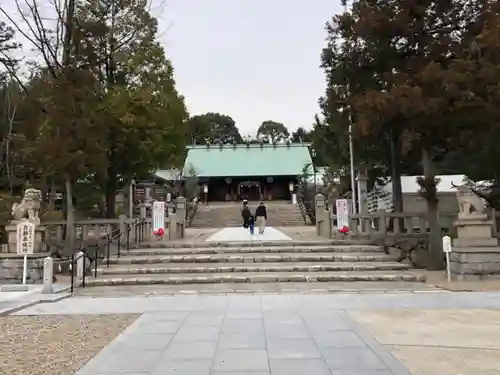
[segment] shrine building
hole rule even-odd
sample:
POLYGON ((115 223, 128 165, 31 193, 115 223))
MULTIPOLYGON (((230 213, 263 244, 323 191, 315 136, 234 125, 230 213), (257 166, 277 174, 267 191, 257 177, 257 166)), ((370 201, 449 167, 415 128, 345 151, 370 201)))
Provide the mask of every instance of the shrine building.
POLYGON ((295 143, 273 144, 262 143, 260 144, 245 144, 201 145, 189 146, 183 170, 183 175, 196 174, 199 183, 203 186, 201 190, 201 199, 209 201, 238 201, 245 197, 250 200, 289 200, 293 191, 296 187, 299 178, 303 176, 305 169, 309 174, 313 172, 313 165, 308 143, 295 143))

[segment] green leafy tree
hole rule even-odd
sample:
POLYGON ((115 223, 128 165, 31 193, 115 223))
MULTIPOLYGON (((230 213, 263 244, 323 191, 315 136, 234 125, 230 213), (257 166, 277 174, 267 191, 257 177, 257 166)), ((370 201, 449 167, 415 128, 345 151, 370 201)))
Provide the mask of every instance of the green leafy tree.
POLYGON ((81 27, 78 35, 79 65, 93 72, 99 84, 101 103, 97 109, 99 122, 104 128, 104 149, 107 161, 107 170, 95 173, 95 180, 105 193, 107 217, 115 217, 115 196, 125 183, 135 177, 145 177, 154 169, 164 165, 181 165, 185 147, 185 133, 184 124, 187 114, 183 98, 176 90, 172 64, 166 57, 163 49, 156 37, 157 31, 157 21, 149 12, 148 1, 123 2, 115 0, 84 1, 77 11, 77 21, 81 27))
POLYGON ((238 144, 243 142, 242 138, 236 125, 234 120, 229 116, 218 113, 209 113, 193 116, 185 124, 186 131, 187 143, 204 144, 229 144, 236 143, 238 144))
POLYGON ((303 127, 298 127, 297 130, 292 133, 290 138, 292 142, 312 142, 312 131, 307 130, 303 127))
POLYGON ((290 134, 288 130, 284 124, 277 122, 268 120, 263 122, 259 127, 257 131, 258 136, 269 140, 273 143, 276 143, 282 140, 289 138, 290 134))

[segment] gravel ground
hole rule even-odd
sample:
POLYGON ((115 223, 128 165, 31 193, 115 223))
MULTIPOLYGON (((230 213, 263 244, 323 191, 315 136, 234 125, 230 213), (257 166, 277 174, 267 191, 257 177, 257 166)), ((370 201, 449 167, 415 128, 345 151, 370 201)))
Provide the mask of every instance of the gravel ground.
POLYGON ((139 315, 68 315, 34 316, 14 316, 0 317, 0 375, 72 375, 134 321, 139 315))

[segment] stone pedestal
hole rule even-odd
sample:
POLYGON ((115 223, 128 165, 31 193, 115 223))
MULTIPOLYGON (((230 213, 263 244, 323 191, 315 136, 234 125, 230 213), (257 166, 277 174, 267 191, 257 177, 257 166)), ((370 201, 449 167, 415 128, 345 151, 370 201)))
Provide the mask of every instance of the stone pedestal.
MULTIPOLYGON (((7 253, 17 253, 17 222, 12 222, 11 225, 7 225, 5 228, 8 236, 8 240, 7 253)), ((45 230, 45 227, 38 225, 35 229, 34 253, 39 253, 44 251, 43 244, 43 238, 45 230)))
MULTIPOLYGON (((0 284, 18 284, 22 282, 23 266, 23 255, 7 253, 0 254, 0 284)), ((43 279, 44 259, 50 254, 46 253, 36 253, 27 255, 28 262, 27 282, 28 284, 41 283, 43 279)))
POLYGON ((453 278, 457 280, 483 279, 488 278, 500 277, 500 247, 497 239, 493 237, 493 226, 491 221, 487 218, 486 214, 478 213, 478 214, 459 217, 455 224, 457 231, 457 237, 453 242, 453 250, 450 256, 450 267, 453 278))
POLYGON ((318 237, 322 237, 330 239, 332 236, 331 218, 330 217, 331 213, 326 205, 326 201, 325 196, 321 194, 317 194, 315 197, 315 202, 316 224, 316 232, 318 237))

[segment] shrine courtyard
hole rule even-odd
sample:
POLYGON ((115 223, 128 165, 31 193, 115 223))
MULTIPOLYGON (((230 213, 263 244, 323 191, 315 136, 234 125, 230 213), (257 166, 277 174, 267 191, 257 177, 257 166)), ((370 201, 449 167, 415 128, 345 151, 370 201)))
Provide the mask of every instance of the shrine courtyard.
MULTIPOLYGON (((224 284, 188 289, 183 285, 161 285, 84 288, 81 295, 44 301, 0 317, 0 374, 61 375, 309 375, 500 375, 500 293, 492 284, 489 291, 466 292, 453 290, 472 288, 472 284, 435 285, 439 280, 432 276, 427 283, 379 283, 359 284, 355 287, 348 283, 297 283, 254 285, 252 289, 230 289, 224 284)), ((206 233, 206 241, 220 239, 224 231, 206 233)), ((269 230, 267 236, 284 236, 269 230)))

